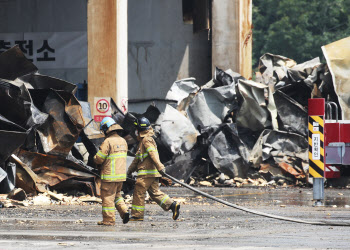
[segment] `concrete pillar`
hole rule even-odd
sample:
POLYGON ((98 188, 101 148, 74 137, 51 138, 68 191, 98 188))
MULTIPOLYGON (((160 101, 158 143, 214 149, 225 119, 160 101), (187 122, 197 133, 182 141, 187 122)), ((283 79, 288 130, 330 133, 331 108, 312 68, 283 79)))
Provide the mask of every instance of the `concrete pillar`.
POLYGON ((246 78, 250 79, 252 76, 252 0, 213 0, 212 3, 212 74, 217 66, 223 70, 230 68, 234 71, 239 73, 246 78))
POLYGON ((127 108, 128 87, 127 68, 128 70, 127 52, 127 0, 89 0, 88 3, 88 100, 92 106, 94 102, 94 97, 109 97, 113 98, 117 105, 125 112, 127 108))
POLYGON ((128 107, 128 9, 127 11, 128 5, 128 0, 117 0, 117 93, 116 102, 123 112, 126 112, 128 107))

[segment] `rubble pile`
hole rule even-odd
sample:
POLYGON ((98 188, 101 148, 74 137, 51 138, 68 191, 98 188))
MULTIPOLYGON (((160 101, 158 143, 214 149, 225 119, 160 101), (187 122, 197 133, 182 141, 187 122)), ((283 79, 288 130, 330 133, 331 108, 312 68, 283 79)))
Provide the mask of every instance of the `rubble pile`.
POLYGON ((333 85, 332 77, 327 65, 320 62, 319 57, 298 65, 294 60, 277 55, 265 54, 260 58, 259 69, 254 80, 247 79, 229 69, 225 71, 216 68, 214 78, 203 86, 196 86, 194 77, 174 82, 165 99, 175 101, 167 105, 154 124, 157 136, 158 149, 161 153, 162 160, 165 164, 167 173, 190 184, 206 186, 234 186, 238 187, 246 185, 264 186, 269 185, 305 185, 308 181, 308 117, 307 112, 308 98, 315 97, 322 97, 339 104, 333 85))
POLYGON ((53 190, 69 193, 80 191, 93 196, 99 195, 98 172, 83 162, 83 158, 76 149, 75 144, 86 124, 81 105, 74 95, 78 87, 68 82, 48 76, 39 74, 35 65, 24 56, 19 47, 16 46, 0 54, 0 138, 1 142, 0 151, 0 193, 8 193, 16 187, 21 189, 27 194, 49 193, 53 190))
MULTIPOLYGON (((229 69, 224 71, 216 67, 214 78, 203 86, 196 85, 194 77, 174 82, 166 97, 169 102, 163 110, 159 110, 155 105, 150 105, 144 114, 132 112, 124 114, 112 100, 112 118, 125 129, 125 138, 129 146, 127 163, 130 164, 137 149, 134 120, 144 116, 149 119, 154 129, 160 157, 165 166, 168 174, 193 185, 231 187, 281 185, 303 185, 307 183, 308 169, 308 118, 307 113, 308 97, 323 97, 338 104, 340 118, 344 104, 340 106, 329 68, 317 58, 298 65, 294 60, 273 54, 265 54, 260 58, 259 69, 254 80, 245 78, 229 69)), ((77 85, 55 78, 39 74, 36 66, 25 57, 17 45, 0 55, 0 151, 0 193, 8 194, 7 200, 21 202, 23 197, 28 197, 30 202, 45 202, 50 198, 61 204, 72 202, 95 201, 100 193, 100 183, 99 174, 92 160, 104 138, 97 124, 92 119, 90 104, 86 102, 79 102, 74 95, 77 90, 77 85), (73 198, 78 194, 85 199, 73 198), (41 193, 40 198, 31 198, 41 193), (77 143, 78 137, 82 142, 77 143)), ((132 190, 133 182, 129 180, 124 184, 124 194, 132 190)))

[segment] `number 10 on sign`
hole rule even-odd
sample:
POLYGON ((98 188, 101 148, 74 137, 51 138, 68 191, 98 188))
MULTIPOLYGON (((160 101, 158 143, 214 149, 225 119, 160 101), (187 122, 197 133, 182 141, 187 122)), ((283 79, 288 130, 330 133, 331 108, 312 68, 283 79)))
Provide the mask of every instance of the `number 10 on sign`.
POLYGON ((109 97, 95 97, 94 100, 94 119, 97 123, 98 122, 102 121, 103 118, 108 116, 109 118, 111 115, 111 108, 110 104, 111 102, 111 98, 109 97))

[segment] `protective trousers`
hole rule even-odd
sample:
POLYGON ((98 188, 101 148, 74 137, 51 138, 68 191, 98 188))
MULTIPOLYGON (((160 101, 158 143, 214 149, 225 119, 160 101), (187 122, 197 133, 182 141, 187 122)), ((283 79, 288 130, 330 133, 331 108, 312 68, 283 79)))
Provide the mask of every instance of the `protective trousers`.
POLYGON ((126 204, 125 206, 124 200, 120 193, 122 188, 123 182, 102 182, 101 184, 101 188, 102 208, 103 222, 106 223, 114 224, 115 222, 115 211, 116 207, 119 213, 121 218, 123 219, 126 212, 127 214, 128 210, 126 204))
POLYGON ((135 187, 133 195, 132 208, 131 215, 132 217, 143 218, 144 216, 146 190, 148 192, 152 200, 154 200, 159 206, 163 208, 163 210, 168 211, 173 201, 170 197, 159 190, 159 177, 148 177, 146 178, 142 177, 138 177, 136 181, 135 187))

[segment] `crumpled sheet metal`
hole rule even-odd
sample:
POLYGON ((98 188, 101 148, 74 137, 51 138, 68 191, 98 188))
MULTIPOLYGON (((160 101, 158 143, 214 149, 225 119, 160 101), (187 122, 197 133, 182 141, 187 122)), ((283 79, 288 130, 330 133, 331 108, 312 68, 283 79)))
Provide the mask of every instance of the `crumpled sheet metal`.
POLYGON ((10 49, 0 54, 0 78, 4 79, 13 80, 14 80, 19 77, 30 73, 34 73, 38 71, 38 69, 32 62, 27 59, 21 50, 18 45, 16 45, 10 49))
POLYGON ((167 173, 176 178, 185 182, 189 182, 188 181, 190 177, 197 167, 201 164, 202 158, 203 153, 201 148, 196 148, 192 150, 183 154, 175 156, 174 158, 171 162, 167 162, 167 164, 165 164, 166 169, 166 173, 167 173))
POLYGON ((232 178, 235 177, 240 177, 245 178, 247 174, 249 166, 248 159, 250 153, 247 146, 240 140, 235 124, 222 124, 217 131, 213 133, 209 139, 210 143, 208 150, 208 154, 211 160, 214 165, 220 172, 224 173, 232 178))
POLYGON ((35 137, 36 129, 46 121, 48 115, 41 112, 35 107, 33 103, 30 95, 27 88, 23 84, 19 86, 14 85, 13 82, 6 80, 0 80, 0 98, 2 101, 2 105, 0 105, 0 113, 1 117, 8 120, 7 124, 11 123, 12 128, 8 127, 9 126, 2 128, 5 130, 11 131, 15 130, 21 133, 24 132, 28 135, 22 147, 26 149, 32 150, 36 148, 36 139, 35 137))
POLYGON ((31 97, 28 91, 24 85, 20 87, 13 85, 10 81, 0 79, 0 99, 2 103, 0 106, 0 114, 12 122, 15 123, 21 127, 27 129, 34 127, 35 128, 39 126, 44 123, 47 118, 47 115, 42 113, 33 105, 31 97))
POLYGON ((235 82, 230 85, 222 86, 222 87, 202 89, 191 101, 188 107, 187 112, 193 124, 196 128, 199 126, 203 127, 207 126, 211 126, 222 123, 227 115, 233 110, 237 109, 237 104, 235 86, 235 82))
POLYGON ((230 85, 233 83, 235 83, 237 84, 239 80, 246 80, 245 78, 238 73, 233 71, 230 69, 228 69, 224 71, 219 68, 216 67, 214 72, 214 76, 212 80, 211 80, 201 87, 201 89, 210 88, 214 88, 223 86, 230 85))
POLYGON ((32 89, 30 92, 33 98, 34 104, 43 112, 48 114, 49 116, 45 123, 38 128, 38 131, 44 152, 48 154, 59 155, 63 157, 67 156, 74 144, 78 138, 80 133, 84 126, 84 121, 81 107, 79 103, 73 95, 67 92, 50 90, 40 90, 32 89))
MULTIPOLYGON (((260 58, 259 67, 260 72, 257 76, 257 81, 265 84, 272 88, 272 93, 276 90, 280 90, 290 97, 304 106, 307 106, 307 101, 310 97, 315 85, 319 86, 321 79, 327 68, 320 61, 318 57, 300 64, 296 64, 296 62, 291 59, 282 56, 270 54, 269 53, 264 55, 260 58)), ((324 96, 328 96, 326 93, 324 96)))
POLYGON ((8 193, 12 191, 15 187, 16 181, 16 165, 12 163, 8 163, 5 165, 6 164, 1 164, 0 167, 0 194, 3 193, 8 193))
POLYGON ((313 83, 317 81, 318 79, 318 72, 322 69, 322 65, 320 61, 319 57, 317 57, 313 59, 297 65, 289 69, 288 70, 288 75, 289 79, 293 82, 304 82, 311 90, 313 87, 313 83))
POLYGON ((0 166, 0 182, 2 182, 7 176, 7 172, 0 166))
POLYGON ((278 115, 281 121, 280 131, 281 130, 292 132, 303 135, 303 136, 307 137, 308 133, 308 115, 307 111, 304 107, 294 100, 286 95, 282 92, 277 90, 274 94, 274 100, 276 104, 278 115))
POLYGON ((286 172, 294 176, 295 178, 300 179, 305 179, 305 174, 302 169, 299 168, 297 169, 290 164, 289 164, 286 162, 281 162, 277 164, 279 165, 278 166, 286 172))
POLYGON ((174 82, 167 94, 165 98, 167 100, 176 100, 178 104, 191 93, 195 93, 200 89, 198 85, 195 84, 195 78, 185 78, 187 79, 182 79, 174 82))
POLYGON ((38 192, 45 192, 46 190, 47 182, 39 177, 23 162, 15 155, 11 155, 10 160, 11 162, 15 163, 17 167, 16 176, 16 187, 22 188, 27 194, 33 193, 35 194, 38 192))
POLYGON ((0 142, 1 140, 0 147, 0 162, 5 162, 16 149, 23 145, 26 139, 28 134, 26 130, 18 125, 10 121, 1 115, 0 116, 0 142))
POLYGON ((18 158, 34 171, 37 171, 50 169, 54 171, 74 176, 91 177, 98 176, 93 170, 93 168, 78 164, 72 161, 66 159, 60 156, 42 154, 23 150, 20 150, 17 154, 18 158))
POLYGON ((53 189, 63 193, 70 193, 74 190, 78 190, 85 193, 89 194, 91 196, 100 196, 100 191, 99 186, 94 183, 94 178, 86 178, 74 177, 76 178, 71 178, 60 182, 51 188, 53 189))
POLYGON ((261 164, 270 159, 273 159, 273 157, 282 157, 286 156, 295 159, 300 159, 301 161, 308 162, 308 142, 305 137, 298 134, 281 131, 271 130, 265 129, 261 134, 250 154, 249 160, 253 165, 254 167, 259 168, 261 164))
POLYGON ((29 74, 19 77, 18 81, 19 80, 25 83, 29 83, 34 89, 51 89, 69 92, 70 93, 75 94, 78 88, 77 85, 68 82, 60 79, 49 76, 43 75, 37 73, 35 74, 29 74))
POLYGON ((5 162, 12 153, 21 146, 23 145, 27 137, 27 133, 26 132, 8 131, 0 130, 0 142, 1 140, 0 147, 0 162, 5 162))
POLYGON ((23 150, 20 150, 14 158, 18 158, 17 163, 20 163, 27 173, 23 175, 21 183, 21 188, 33 192, 33 188, 40 192, 44 192, 42 185, 40 185, 38 189, 38 183, 47 185, 54 189, 58 188, 68 190, 71 188, 78 190, 80 185, 83 185, 85 191, 87 190, 89 194, 96 194, 95 179, 98 175, 92 171, 92 168, 77 164, 71 161, 58 156, 35 153, 23 150), (71 187, 75 183, 79 186, 71 187), (67 186, 63 185, 68 182, 67 186), (25 185, 27 181, 29 184, 25 185))
MULTIPOLYGON (((238 113, 236 121, 238 126, 239 126, 251 129, 253 131, 261 131, 265 128, 272 126, 269 109, 273 110, 277 107, 268 107, 265 100, 265 94, 268 90, 268 86, 264 84, 258 83, 248 80, 240 80, 238 83, 238 88, 243 100, 242 104, 238 113)), ((267 97, 272 100, 273 96, 272 96, 267 97)), ((277 120, 273 122, 277 125, 277 120)))
POLYGON ((334 87, 335 92, 337 95, 342 111, 342 115, 343 119, 348 120, 350 119, 350 64, 350 37, 348 37, 335 42, 322 47, 322 50, 325 57, 332 76, 334 87))
POLYGON ((164 113, 160 116, 156 122, 156 124, 160 124, 161 134, 161 139, 163 142, 173 154, 181 154, 191 150, 197 141, 198 132, 192 124, 190 120, 177 110, 169 105, 167 105, 164 113))
POLYGON ((262 80, 263 84, 276 83, 280 81, 286 80, 287 76, 287 68, 291 68, 297 64, 294 60, 279 55, 275 55, 270 53, 267 53, 260 57, 259 64, 259 70, 262 75, 262 80))

